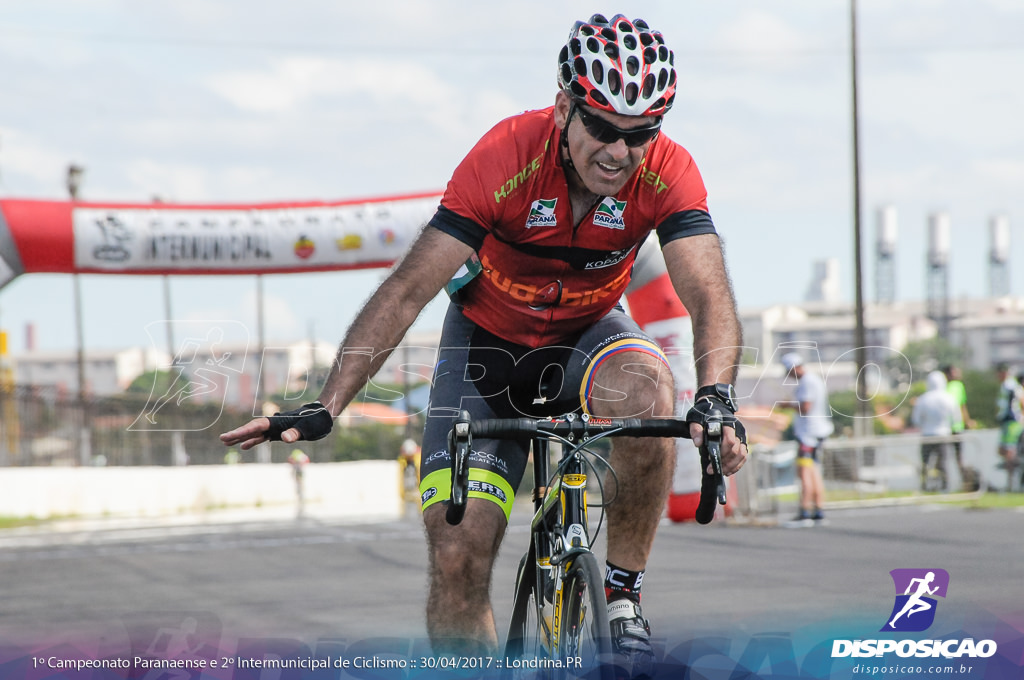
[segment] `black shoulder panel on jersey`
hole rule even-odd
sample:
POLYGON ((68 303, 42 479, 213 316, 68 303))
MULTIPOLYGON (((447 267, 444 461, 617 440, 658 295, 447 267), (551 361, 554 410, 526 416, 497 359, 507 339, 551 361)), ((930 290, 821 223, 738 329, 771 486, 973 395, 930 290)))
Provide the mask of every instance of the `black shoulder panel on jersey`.
POLYGON ((675 213, 662 222, 656 229, 660 242, 662 246, 676 239, 702 234, 717 234, 716 230, 709 213, 702 210, 688 210, 675 213))
POLYGON ((471 247, 475 250, 479 250, 487 233, 486 229, 473 220, 466 218, 443 206, 439 206, 437 211, 428 224, 453 237, 471 247))

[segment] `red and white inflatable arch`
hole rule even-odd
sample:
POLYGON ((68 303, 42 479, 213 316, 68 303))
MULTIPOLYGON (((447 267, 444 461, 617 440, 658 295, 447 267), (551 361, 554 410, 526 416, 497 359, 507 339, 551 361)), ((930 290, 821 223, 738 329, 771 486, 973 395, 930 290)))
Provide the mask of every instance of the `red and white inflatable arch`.
MULTIPOLYGON (((293 273, 387 267, 397 259, 436 210, 440 192, 332 202, 290 202, 251 204, 217 204, 109 203, 0 199, 0 289, 20 274, 41 273, 164 274, 210 275, 293 273)), ((678 387, 680 409, 689 408, 696 387, 692 358, 692 331, 688 314, 675 294, 653 237, 640 251, 626 298, 631 313, 644 330, 666 349, 678 387)), ((681 441, 669 515, 676 522, 692 518, 701 481, 695 450, 689 442, 681 441)))

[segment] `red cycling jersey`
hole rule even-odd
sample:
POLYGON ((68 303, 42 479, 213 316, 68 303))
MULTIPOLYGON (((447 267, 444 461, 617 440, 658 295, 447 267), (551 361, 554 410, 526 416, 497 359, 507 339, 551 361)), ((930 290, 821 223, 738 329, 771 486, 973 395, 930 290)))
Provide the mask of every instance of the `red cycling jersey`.
POLYGON ((568 341, 601 318, 616 305, 627 286, 637 250, 649 233, 656 228, 662 244, 683 236, 716 232, 706 207, 706 188, 689 152, 662 134, 652 143, 641 166, 616 196, 603 198, 575 228, 559 147, 560 131, 554 123, 553 107, 509 117, 490 130, 474 147, 453 174, 432 225, 476 249, 483 272, 458 292, 464 315, 488 331, 517 344, 533 347, 568 341))

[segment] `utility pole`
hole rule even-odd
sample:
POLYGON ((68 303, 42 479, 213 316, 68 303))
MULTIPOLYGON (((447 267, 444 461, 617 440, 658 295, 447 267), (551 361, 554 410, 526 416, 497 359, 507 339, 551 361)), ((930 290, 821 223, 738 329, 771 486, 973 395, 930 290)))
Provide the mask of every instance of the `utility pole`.
POLYGON ((852 147, 854 254, 855 286, 855 360, 857 367, 856 389, 857 411, 854 421, 854 436, 865 436, 871 432, 869 404, 864 395, 868 394, 865 383, 866 349, 867 344, 864 311, 862 271, 860 168, 858 93, 857 84, 858 78, 856 0, 850 0, 851 99, 852 109, 852 147))
MULTIPOLYGON (((77 370, 78 396, 82 417, 82 425, 80 431, 79 452, 79 465, 88 465, 91 459, 91 441, 85 370, 84 327, 82 309, 82 299, 79 273, 72 274, 73 283, 77 353, 77 370)), ((72 163, 67 169, 66 186, 70 199, 73 204, 79 200, 81 183, 85 172, 83 167, 72 163)), ((74 208, 72 205, 72 220, 74 208)))

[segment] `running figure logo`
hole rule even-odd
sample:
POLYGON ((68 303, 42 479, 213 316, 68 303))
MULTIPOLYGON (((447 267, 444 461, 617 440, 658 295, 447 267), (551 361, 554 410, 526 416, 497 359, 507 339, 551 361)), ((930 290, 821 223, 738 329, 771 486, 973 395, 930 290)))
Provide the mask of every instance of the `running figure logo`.
POLYGON ((934 597, 946 597, 950 576, 944 569, 895 569, 890 572, 893 579, 896 592, 895 602, 888 621, 881 631, 919 632, 928 629, 932 624, 936 613, 937 601, 934 597))

